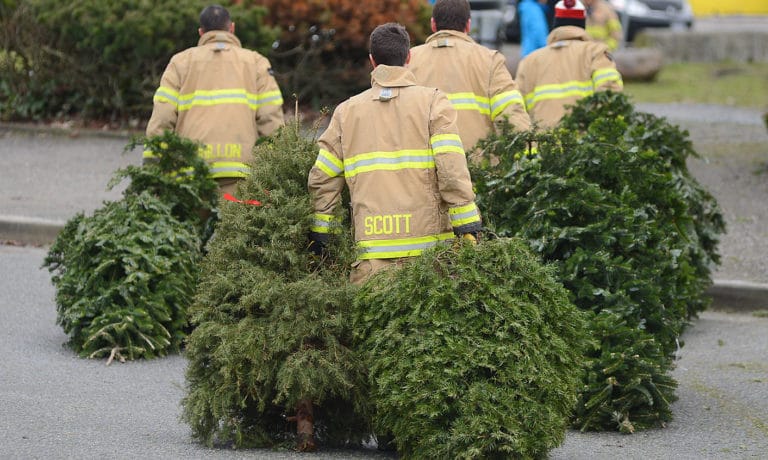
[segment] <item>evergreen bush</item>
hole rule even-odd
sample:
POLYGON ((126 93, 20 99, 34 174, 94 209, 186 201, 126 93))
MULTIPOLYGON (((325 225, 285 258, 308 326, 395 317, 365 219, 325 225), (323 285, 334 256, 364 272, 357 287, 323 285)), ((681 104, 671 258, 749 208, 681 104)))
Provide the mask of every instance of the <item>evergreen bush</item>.
POLYGON ((601 347, 593 350, 587 374, 587 384, 576 411, 575 425, 583 429, 617 428, 626 431, 660 424, 671 418, 669 404, 674 398, 674 381, 667 375, 687 321, 707 306, 706 289, 711 283, 711 269, 718 261, 717 247, 718 235, 724 231, 723 218, 713 197, 687 172, 686 159, 696 154, 686 134, 663 119, 635 111, 625 95, 605 92, 581 100, 557 128, 537 134, 504 132, 490 137, 481 144, 486 154, 500 158, 500 164, 492 169, 486 165, 471 168, 485 220, 498 234, 523 237, 535 252, 558 268, 558 275, 579 308, 596 313, 592 327, 601 347), (537 142, 539 155, 526 155, 531 142, 537 142))
POLYGON ((270 57, 284 95, 295 94, 301 103, 318 108, 328 105, 332 106, 370 86, 370 65, 368 61, 368 42, 370 34, 376 26, 388 22, 399 22, 407 28, 414 44, 423 42, 429 32, 430 6, 422 0, 329 0, 322 2, 307 0, 293 0, 288 8, 283 0, 243 0, 243 5, 258 5, 267 8, 268 12, 264 19, 265 24, 280 28, 280 34, 270 57))
POLYGON ((80 213, 68 221, 48 252, 43 264, 52 274, 52 281, 56 289, 57 321, 69 336, 69 345, 81 356, 93 358, 108 357, 107 361, 155 357, 179 350, 188 328, 187 309, 194 292, 205 225, 199 219, 196 209, 201 206, 212 206, 215 201, 215 182, 209 178, 207 164, 197 155, 198 145, 168 132, 161 136, 142 140, 159 155, 159 162, 142 168, 133 166, 116 171, 111 186, 126 178, 132 179, 120 201, 106 202, 90 216, 80 213), (185 165, 196 173, 179 177, 175 173, 185 165))
POLYGON ((316 144, 294 123, 283 128, 267 142, 257 145, 251 176, 239 186, 238 197, 249 203, 223 202, 219 224, 202 263, 202 275, 190 316, 195 329, 188 339, 187 395, 184 399, 184 420, 191 425, 194 437, 208 445, 231 443, 238 447, 296 445, 299 450, 313 450, 316 443, 332 446, 360 443, 368 435, 366 371, 352 349, 351 306, 354 291, 347 281, 348 267, 355 255, 348 234, 341 234, 331 242, 330 252, 338 258, 316 258, 307 249, 312 212, 306 177, 317 155, 316 144))
POLYGON ((502 238, 471 245, 437 247, 408 262, 402 269, 384 271, 363 286, 357 298, 356 331, 360 349, 369 364, 377 433, 391 433, 403 458, 539 458, 561 443, 582 382, 583 352, 587 343, 586 316, 568 300, 568 292, 555 280, 553 267, 543 266, 521 240, 502 238))
MULTIPOLYGON (((15 33, 0 34, 0 50, 15 56, 15 66, 4 66, 0 55, 0 94, 14 100, 14 105, 1 106, 3 119, 44 119, 75 116, 118 122, 148 119, 152 106, 152 99, 162 73, 173 54, 196 44, 198 39, 199 13, 211 2, 199 0, 181 2, 169 0, 145 1, 123 0, 112 1, 94 0, 67 1, 57 0, 20 0, 0 9, 2 25, 15 33)), ((267 53, 276 37, 275 31, 262 25, 263 8, 242 8, 233 1, 223 1, 237 25, 237 33, 244 46, 267 53)))

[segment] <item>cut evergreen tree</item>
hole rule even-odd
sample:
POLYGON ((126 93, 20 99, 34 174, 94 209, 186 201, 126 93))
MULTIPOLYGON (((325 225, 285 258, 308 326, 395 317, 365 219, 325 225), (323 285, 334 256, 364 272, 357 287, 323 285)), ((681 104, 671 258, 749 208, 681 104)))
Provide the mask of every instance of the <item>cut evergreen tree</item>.
POLYGON ((478 194, 478 204, 488 225, 499 234, 522 237, 537 254, 557 267, 558 276, 580 309, 594 312, 591 328, 600 345, 591 352, 586 371, 586 385, 577 406, 574 424, 581 429, 618 429, 624 432, 659 425, 671 419, 670 403, 675 399, 676 382, 668 375, 680 336, 689 320, 708 305, 705 291, 711 283, 711 268, 718 262, 717 241, 725 226, 716 201, 688 172, 685 159, 695 154, 686 133, 659 118, 635 111, 625 95, 603 91, 580 101, 556 129, 540 133, 517 134, 508 130, 483 141, 484 151, 501 159, 497 167, 472 167, 472 173, 478 194), (525 155, 532 141, 538 145, 538 155, 525 155))
POLYGON ((313 212, 306 177, 317 155, 316 144, 295 123, 282 128, 272 139, 256 146, 251 176, 240 185, 237 198, 244 202, 222 203, 219 223, 202 264, 202 275, 190 316, 195 329, 188 339, 187 396, 183 399, 184 420, 191 425, 194 437, 208 445, 231 443, 238 447, 275 447, 293 443, 298 450, 314 450, 316 445, 339 446, 359 443, 369 436, 366 370, 352 348, 351 309, 354 291, 346 277, 355 252, 348 233, 341 233, 328 244, 331 257, 317 258, 308 251, 308 236, 313 212))
POLYGON ((199 155, 200 145, 188 139, 180 137, 171 131, 165 131, 162 135, 136 138, 126 147, 126 151, 132 150, 137 146, 142 146, 146 150, 153 152, 154 158, 142 166, 131 165, 117 171, 109 186, 113 186, 127 178, 131 180, 123 194, 127 197, 148 192, 170 207, 172 215, 179 221, 191 224, 196 228, 204 246, 216 223, 216 210, 218 203, 218 187, 215 181, 209 177, 209 166, 199 155), (201 211, 211 209, 211 213, 201 211))
POLYGON ((108 357, 108 361, 155 357, 178 351, 187 332, 187 307, 194 293, 201 247, 200 233, 203 227, 193 208, 214 202, 216 184, 209 178, 207 164, 197 155, 198 145, 170 133, 143 141, 159 153, 159 162, 143 168, 133 166, 116 171, 111 186, 126 178, 132 179, 121 200, 105 203, 90 216, 80 213, 68 221, 50 249, 43 264, 52 274, 52 281, 56 289, 57 321, 69 336, 69 344, 81 357, 108 357), (191 168, 195 175, 174 176, 181 165, 191 168))
POLYGON ((567 290, 555 280, 553 268, 543 266, 521 240, 504 238, 473 245, 439 246, 408 262, 400 269, 383 271, 362 287, 357 298, 356 331, 360 350, 369 362, 372 397, 376 407, 375 424, 378 433, 390 433, 404 458, 540 458, 562 442, 582 382, 583 352, 587 343, 586 315, 569 302, 567 290))

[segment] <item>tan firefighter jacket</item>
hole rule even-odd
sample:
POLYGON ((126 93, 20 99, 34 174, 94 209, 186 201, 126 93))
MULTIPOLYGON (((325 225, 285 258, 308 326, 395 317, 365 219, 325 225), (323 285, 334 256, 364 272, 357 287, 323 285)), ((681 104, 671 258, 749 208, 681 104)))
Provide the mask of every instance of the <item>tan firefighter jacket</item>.
POLYGON ((623 39, 622 25, 615 10, 604 0, 594 0, 591 5, 587 7, 586 30, 587 34, 596 41, 600 41, 606 44, 611 51, 616 50, 623 39))
POLYGON ((480 231, 480 217, 476 206, 465 154, 456 125, 456 112, 444 94, 433 88, 417 86, 412 73, 405 67, 378 65, 372 73, 372 88, 349 99, 337 106, 327 129, 318 140, 319 154, 308 176, 308 187, 314 198, 315 222, 312 227, 313 239, 320 240, 334 228, 333 212, 340 199, 345 182, 349 188, 352 211, 352 222, 360 259, 384 259, 417 256, 425 249, 459 234, 480 231))
POLYGON ((518 87, 507 69, 504 56, 500 53, 478 44, 465 33, 451 30, 443 30, 429 36, 425 44, 412 48, 410 62, 407 66, 413 73, 418 84, 436 87, 446 94, 458 113, 458 121, 459 131, 466 151, 471 152, 476 143, 490 134, 496 125, 504 122, 506 117, 517 131, 529 130, 531 122, 525 109, 523 99, 518 87))
MULTIPOLYGON (((200 153, 210 164, 212 178, 241 178, 248 175, 254 144, 259 137, 269 135, 284 124, 281 93, 267 59, 255 51, 244 49, 236 36, 226 31, 209 31, 200 37, 197 47, 190 48, 173 56, 162 76, 160 85, 154 96, 154 108, 146 130, 147 136, 161 135, 165 130, 174 131, 181 136, 204 143, 204 147, 200 153)), ((144 161, 152 158, 153 152, 144 151, 144 161)))
POLYGON ((535 51, 524 58, 519 64, 516 77, 520 90, 524 94, 527 110, 535 124, 543 128, 550 128, 556 125, 565 114, 567 105, 572 105, 581 98, 591 95, 596 91, 607 90, 621 91, 623 87, 622 79, 605 44, 590 40, 584 29, 574 26, 562 26, 555 29, 548 35, 548 46, 535 51))

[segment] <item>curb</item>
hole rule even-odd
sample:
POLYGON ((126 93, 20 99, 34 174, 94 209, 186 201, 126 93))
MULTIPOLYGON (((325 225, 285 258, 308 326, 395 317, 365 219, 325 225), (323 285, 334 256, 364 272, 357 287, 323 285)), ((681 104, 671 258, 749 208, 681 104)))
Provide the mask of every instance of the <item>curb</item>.
POLYGON ((0 216, 0 244, 6 241, 17 243, 23 245, 43 246, 52 244, 61 230, 62 230, 66 222, 38 218, 34 218, 19 216, 0 216))
MULTIPOLYGON (((751 311, 768 309, 768 284, 737 280, 714 280, 712 285, 706 292, 712 299, 711 309, 723 311, 751 311)), ((5 242, 9 242, 21 245, 46 246, 51 245, 64 226, 66 222, 36 218, 18 216, 0 216, 0 246, 5 242)))
POLYGON ((120 139, 130 139, 136 136, 140 136, 144 134, 144 130, 132 129, 103 129, 61 126, 54 126, 42 124, 0 122, 0 131, 54 135, 74 138, 82 136, 85 137, 90 137, 120 139))
POLYGON ((714 309, 726 311, 746 311, 768 309, 768 284, 759 283, 737 280, 714 280, 713 285, 708 289, 707 294, 713 298, 712 307, 714 309))

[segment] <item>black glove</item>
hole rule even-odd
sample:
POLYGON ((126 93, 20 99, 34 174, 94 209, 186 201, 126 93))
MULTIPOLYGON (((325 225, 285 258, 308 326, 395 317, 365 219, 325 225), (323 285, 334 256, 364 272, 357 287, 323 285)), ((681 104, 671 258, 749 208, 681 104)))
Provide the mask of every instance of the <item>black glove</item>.
POLYGON ((328 237, 328 235, 314 232, 310 232, 309 239, 309 243, 308 248, 309 252, 317 256, 321 256, 326 249, 326 245, 328 237))

